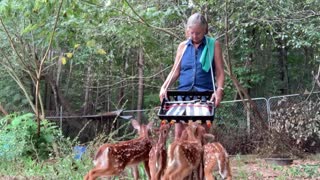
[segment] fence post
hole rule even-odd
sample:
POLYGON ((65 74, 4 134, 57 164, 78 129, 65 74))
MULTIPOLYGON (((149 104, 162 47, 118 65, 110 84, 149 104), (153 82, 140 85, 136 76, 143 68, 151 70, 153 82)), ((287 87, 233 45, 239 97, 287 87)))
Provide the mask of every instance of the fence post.
POLYGON ((251 117, 251 113, 250 110, 251 112, 251 107, 249 102, 246 103, 247 109, 246 107, 247 111, 246 113, 247 119, 246 117, 247 121, 247 134, 250 135, 250 130, 251 126, 250 121, 251 117))
POLYGON ((60 129, 62 133, 62 117, 63 115, 62 110, 62 106, 60 106, 60 129))
POLYGON ((271 112, 270 103, 270 99, 273 97, 269 97, 267 100, 267 115, 268 119, 269 131, 271 127, 272 126, 271 121, 271 112))

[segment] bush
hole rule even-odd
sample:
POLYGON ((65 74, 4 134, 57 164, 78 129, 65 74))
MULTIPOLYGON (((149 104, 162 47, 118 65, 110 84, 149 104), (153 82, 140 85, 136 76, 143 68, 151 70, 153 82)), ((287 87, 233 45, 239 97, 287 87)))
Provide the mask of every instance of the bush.
POLYGON ((276 111, 272 112, 270 121, 273 129, 280 133, 287 133, 295 142, 299 147, 307 149, 313 146, 317 147, 320 139, 320 100, 314 101, 304 101, 299 103, 293 104, 287 103, 286 99, 281 100, 277 104, 282 108, 278 108, 276 111))
POLYGON ((59 137, 59 140, 62 136, 60 131, 56 125, 46 120, 41 120, 40 124, 40 128, 41 132, 39 138, 37 135, 37 123, 35 119, 35 115, 31 113, 25 114, 12 114, 5 117, 0 120, 0 160, 12 160, 23 157, 30 157, 40 159, 44 159, 48 158, 53 151, 53 144, 59 137))

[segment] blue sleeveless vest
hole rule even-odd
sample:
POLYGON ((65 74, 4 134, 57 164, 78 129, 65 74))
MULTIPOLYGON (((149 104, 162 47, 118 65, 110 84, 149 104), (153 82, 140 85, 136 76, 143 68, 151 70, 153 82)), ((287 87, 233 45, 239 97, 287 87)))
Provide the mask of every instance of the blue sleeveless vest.
MULTIPOLYGON (((213 90, 213 87, 211 73, 211 69, 207 72, 204 71, 200 62, 200 58, 203 50, 206 44, 206 37, 204 37, 201 44, 199 45, 198 49, 195 49, 190 38, 186 44, 186 49, 182 57, 180 68, 180 73, 178 90, 183 90, 188 91, 192 90, 196 91, 200 91, 213 90)), ((212 62, 212 67, 213 73, 215 76, 214 67, 214 58, 212 62)))

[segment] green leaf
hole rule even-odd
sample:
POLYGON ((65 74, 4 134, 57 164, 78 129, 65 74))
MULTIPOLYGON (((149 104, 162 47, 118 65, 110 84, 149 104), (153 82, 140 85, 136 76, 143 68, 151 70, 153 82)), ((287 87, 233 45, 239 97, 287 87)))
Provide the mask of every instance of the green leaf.
POLYGON ((23 29, 21 33, 22 35, 30 32, 38 28, 40 26, 37 24, 30 24, 25 28, 23 29))
POLYGON ((12 120, 11 125, 14 127, 18 127, 19 125, 19 123, 20 125, 23 119, 21 118, 16 118, 12 120))
POLYGON ((91 40, 87 42, 87 47, 95 47, 96 43, 95 40, 91 40))
POLYGON ((73 53, 69 52, 70 53, 66 53, 66 55, 68 58, 72 58, 73 57, 73 53))
POLYGON ((106 55, 107 54, 105 50, 100 48, 100 49, 97 50, 97 54, 104 55, 106 55))
POLYGON ((61 62, 64 66, 67 62, 67 61, 66 57, 62 57, 61 60, 61 62))

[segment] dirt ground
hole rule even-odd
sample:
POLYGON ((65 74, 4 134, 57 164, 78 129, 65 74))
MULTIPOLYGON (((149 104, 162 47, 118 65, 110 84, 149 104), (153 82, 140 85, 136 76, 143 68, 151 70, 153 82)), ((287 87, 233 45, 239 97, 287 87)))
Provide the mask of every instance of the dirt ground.
MULTIPOLYGON (((242 155, 230 156, 230 160, 231 164, 233 180, 320 180, 320 154, 314 156, 308 157, 304 159, 297 159, 293 160, 292 164, 283 166, 278 165, 267 162, 264 159, 254 155, 242 155)), ((40 177, 8 176, 0 176, 0 180, 44 180, 40 177)), ((216 173, 217 180, 221 180, 221 177, 216 173)), ((124 178, 120 177, 115 179, 126 180, 129 178, 124 178)))
POLYGON ((233 179, 241 179, 258 180, 262 179, 271 180, 275 179, 278 180, 302 180, 300 179, 308 180, 306 179, 315 180, 320 180, 320 164, 319 157, 311 157, 304 159, 294 159, 291 165, 279 165, 274 163, 266 162, 265 159, 258 158, 257 156, 230 156, 232 169, 233 179))

